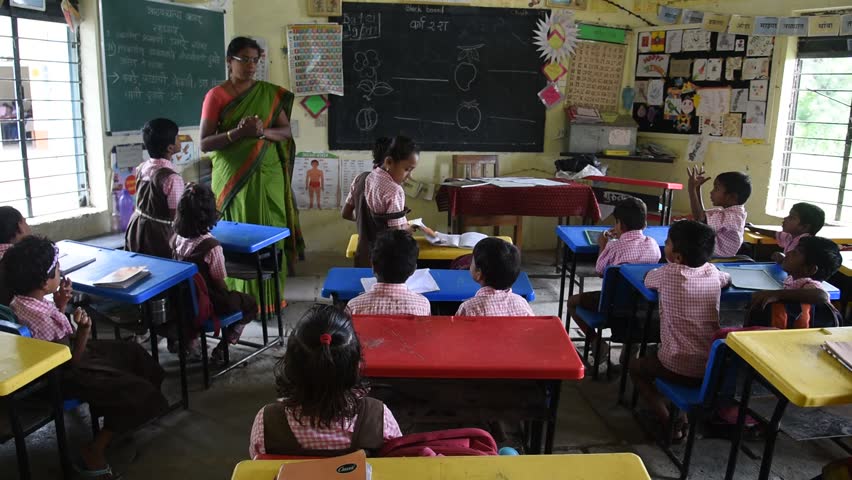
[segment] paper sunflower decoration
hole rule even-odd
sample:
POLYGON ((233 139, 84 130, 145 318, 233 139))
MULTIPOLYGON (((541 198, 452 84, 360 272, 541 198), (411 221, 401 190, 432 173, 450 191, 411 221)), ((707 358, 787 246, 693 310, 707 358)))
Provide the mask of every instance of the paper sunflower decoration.
POLYGON ((547 62, 564 62, 574 52, 577 42, 577 28, 574 22, 573 11, 560 11, 553 13, 538 21, 534 42, 547 62))

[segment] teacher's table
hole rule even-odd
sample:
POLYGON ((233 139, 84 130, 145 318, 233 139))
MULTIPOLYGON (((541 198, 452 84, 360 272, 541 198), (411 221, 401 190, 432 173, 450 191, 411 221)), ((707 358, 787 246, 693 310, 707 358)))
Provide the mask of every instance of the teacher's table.
MULTIPOLYGON (((639 457, 631 453, 611 453, 534 456, 491 456, 368 458, 373 480, 437 480, 446 479, 471 480, 475 478, 490 479, 534 480, 578 480, 595 479, 650 480, 647 470, 639 457)), ((282 464, 293 462, 295 460, 260 460, 240 462, 234 470, 231 480, 267 480, 275 478, 282 464)))
POLYGON ((635 179, 631 178, 608 176, 587 176, 581 180, 589 180, 595 182, 611 183, 636 186, 662 189, 660 213, 660 225, 669 225, 671 222, 672 212, 673 194, 675 190, 682 190, 683 186, 679 183, 650 180, 635 179))
POLYGON ((586 185, 563 179, 551 179, 565 183, 561 186, 501 187, 491 185, 485 185, 470 187, 441 186, 436 194, 435 200, 439 211, 447 211, 450 228, 454 225, 461 225, 463 217, 467 215, 478 216, 500 215, 509 216, 570 217, 581 217, 585 223, 596 223, 601 217, 599 206, 592 189, 586 185))
MULTIPOLYGON (((431 302, 461 302, 474 297, 480 286, 472 278, 469 270, 457 270, 429 269, 430 273, 439 287, 438 291, 429 292, 422 294, 431 302)), ((347 302, 365 291, 360 279, 374 277, 373 271, 368 268, 339 268, 331 268, 326 277, 321 294, 325 298, 332 298, 334 302, 347 302)), ((522 271, 512 287, 512 291, 531 302, 535 299, 535 293, 526 273, 522 271)))
POLYGON ((765 436, 765 446, 758 479, 764 480, 769 479, 775 444, 784 411, 789 403, 802 407, 817 407, 852 403, 852 375, 849 370, 822 349, 822 344, 827 341, 852 342, 852 327, 841 328, 735 332, 730 333, 726 340, 727 346, 747 364, 745 382, 740 404, 736 434, 732 442, 725 480, 733 479, 753 381, 756 375, 776 396, 778 400, 765 436))
MULTIPOLYGON (((172 288, 179 288, 181 301, 177 303, 177 318, 188 318, 192 308, 188 307, 191 293, 190 284, 192 277, 198 271, 195 263, 181 262, 126 251, 96 247, 69 240, 64 240, 57 243, 60 253, 79 258, 94 258, 95 261, 69 274, 74 290, 123 303, 135 305, 143 305, 143 314, 149 326, 151 335, 151 355, 158 361, 158 341, 150 308, 144 304, 151 299, 172 288), (149 276, 127 288, 122 289, 99 287, 92 284, 121 268, 143 266, 150 272, 149 276)), ((186 367, 184 328, 177 328, 178 333, 182 404, 188 409, 188 393, 186 367)))
POLYGON ((17 457, 19 476, 22 480, 31 479, 31 474, 26 447, 25 437, 41 428, 52 419, 55 423, 57 443, 64 478, 70 478, 72 473, 70 461, 68 456, 64 423, 62 394, 60 386, 60 373, 57 369, 63 364, 71 360, 71 352, 67 346, 59 344, 0 332, 0 399, 8 412, 10 425, 14 436, 17 457), (23 388, 46 376, 51 390, 52 414, 46 420, 30 425, 22 425, 19 407, 21 400, 29 394, 35 393, 33 389, 23 388))
MULTIPOLYGON (((612 226, 556 226, 556 236, 564 243, 562 263, 558 315, 562 319, 564 300, 564 290, 569 259, 571 260, 570 272, 569 297, 573 295, 573 290, 575 282, 575 276, 577 265, 577 256, 582 255, 597 255, 599 251, 598 243, 591 243, 586 235, 586 231, 604 232, 610 230, 612 226)), ((663 250, 668 233, 669 226, 657 226, 644 228, 645 235, 654 239, 663 250)))
MULTIPOLYGON (((415 237, 418 244, 419 250, 418 260, 427 261, 451 261, 457 258, 465 255, 472 254, 473 249, 433 245, 428 242, 424 237, 415 237)), ((352 234, 346 249, 346 258, 354 258, 358 243, 359 238, 358 234, 352 234)), ((506 236, 497 236, 501 239, 511 244, 513 238, 506 236)))
MULTIPOLYGON (((364 349, 364 376, 376 378, 481 380, 541 381, 549 392, 545 453, 552 453, 561 384, 562 380, 581 380, 584 375, 584 367, 560 320, 555 317, 423 317, 401 316, 354 316, 353 322, 364 349)), ((533 420, 531 450, 538 453, 541 449, 542 420, 533 420)))
MULTIPOLYGON (((272 275, 274 287, 274 298, 278 329, 278 337, 272 341, 283 345, 283 325, 281 313, 280 270, 277 243, 291 235, 289 228, 225 221, 219 221, 211 233, 220 243, 227 257, 238 262, 242 261, 244 256, 248 256, 255 267, 259 289, 260 306, 263 340, 263 344, 257 354, 271 345, 268 336, 266 298, 263 279, 264 274, 263 260, 270 257, 272 261, 272 275)), ((248 359, 244 359, 236 364, 229 366, 228 371, 248 359)), ((248 342, 241 342, 250 346, 259 347, 248 342)))
MULTIPOLYGON (((647 301, 653 306, 658 302, 658 291, 646 288, 644 280, 647 272, 664 264, 643 264, 641 265, 621 265, 620 270, 621 276, 647 301)), ((787 273, 776 263, 720 263, 714 265, 760 270, 764 271, 781 284, 787 278, 787 273)), ((755 290, 742 289, 732 286, 721 289, 720 302, 749 302, 755 290)), ((839 300, 840 292, 836 287, 826 282, 822 282, 823 289, 828 293, 831 300, 839 300)), ((626 386, 626 378, 627 364, 622 372, 619 397, 621 402, 626 386)), ((647 333, 653 311, 653 308, 648 308, 643 330, 647 333)), ((632 344, 632 333, 627 335, 627 343, 625 347, 629 349, 632 344)), ((640 350, 640 354, 644 354, 647 341, 643 340, 640 350)))

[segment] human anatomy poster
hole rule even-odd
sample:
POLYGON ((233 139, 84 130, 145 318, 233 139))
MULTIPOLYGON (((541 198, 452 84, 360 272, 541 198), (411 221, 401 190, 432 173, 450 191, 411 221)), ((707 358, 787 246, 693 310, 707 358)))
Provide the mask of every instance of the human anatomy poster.
POLYGON ((339 205, 338 200, 339 184, 339 160, 337 156, 327 153, 317 153, 299 152, 296 157, 292 177, 292 187, 297 206, 301 210, 337 209, 339 205))
POLYGON ((289 50, 288 60, 291 81, 290 86, 294 94, 298 96, 317 95, 323 94, 344 95, 344 86, 342 50, 342 25, 336 24, 312 24, 310 25, 290 25, 287 29, 287 39, 289 50))

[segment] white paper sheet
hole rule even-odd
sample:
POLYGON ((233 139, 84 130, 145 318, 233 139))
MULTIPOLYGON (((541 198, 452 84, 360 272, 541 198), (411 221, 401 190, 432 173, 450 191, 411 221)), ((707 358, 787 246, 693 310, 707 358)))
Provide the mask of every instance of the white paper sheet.
MULTIPOLYGON (((440 289, 430 272, 430 269, 418 269, 407 280, 405 284, 411 292, 422 294, 437 291, 441 290, 440 289)), ((378 283, 377 279, 374 277, 361 278, 361 283, 364 290, 366 292, 370 291, 374 285, 378 283)))

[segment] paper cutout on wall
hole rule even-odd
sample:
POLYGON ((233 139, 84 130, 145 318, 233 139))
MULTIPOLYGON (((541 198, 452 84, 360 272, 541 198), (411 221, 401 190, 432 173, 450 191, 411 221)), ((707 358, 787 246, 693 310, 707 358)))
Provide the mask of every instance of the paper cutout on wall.
POLYGON ((735 42, 735 51, 738 52, 744 52, 746 48, 746 40, 744 39, 737 39, 735 42))
POLYGON ((742 133, 742 115, 738 113, 730 113, 723 116, 723 131, 722 135, 725 137, 740 137, 742 133))
POLYGON ((636 77, 665 77, 667 73, 669 60, 670 56, 666 54, 647 54, 638 56, 637 65, 636 77))
POLYGON ((746 115, 746 124, 765 124, 766 116, 766 102, 758 101, 749 101, 747 106, 746 115))
POLYGON ((325 95, 312 95, 304 98, 300 103, 302 106, 312 118, 316 119, 318 117, 329 107, 330 103, 325 95))
POLYGON ((766 125, 761 123, 749 124, 748 123, 743 125, 742 132, 742 137, 744 140, 749 139, 761 140, 765 140, 766 136, 766 125))
POLYGON ((687 160, 690 162, 704 162, 706 154, 710 141, 709 137, 704 135, 691 135, 688 145, 687 152, 687 160))
MULTIPOLYGON (((742 80, 764 79, 768 78, 769 73, 770 59, 768 58, 745 58, 743 65, 742 80)), ((763 36, 758 38, 764 38, 763 36)))
POLYGON ((743 57, 727 57, 726 60, 726 66, 725 79, 728 81, 734 81, 736 78, 736 71, 742 70, 743 62, 743 57))
POLYGON ((774 45, 774 37, 758 36, 753 36, 748 39, 747 52, 746 56, 751 57, 771 57, 774 45))
POLYGON ((731 89, 728 87, 720 88, 698 88, 698 95, 699 99, 696 102, 697 107, 696 114, 701 117, 716 116, 729 113, 731 101, 731 89))
POLYGON ((731 112, 737 112, 744 113, 747 111, 748 101, 748 89, 735 89, 732 91, 732 95, 731 112))
POLYGON ((692 60, 688 59, 678 60, 672 59, 669 73, 669 77, 673 78, 677 77, 686 78, 690 78, 692 74, 691 75, 692 60))
POLYGON ((699 58, 701 59, 695 59, 693 63, 693 68, 692 79, 695 81, 707 81, 707 59, 699 58))
POLYGON ((722 136, 723 128, 723 121, 721 115, 711 115, 713 116, 700 117, 699 129, 699 133, 703 135, 722 136))
POLYGON ((736 37, 734 34, 726 33, 719 33, 717 39, 717 44, 716 51, 733 51, 735 46, 736 37))
POLYGON ((634 89, 635 93, 634 103, 647 103, 648 81, 636 81, 634 89))
POLYGON ((650 51, 654 53, 661 53, 665 52, 666 40, 666 31, 655 31, 651 33, 651 40, 650 51))
POLYGON ((682 48, 683 30, 672 30, 667 32, 666 38, 666 42, 665 53, 677 53, 681 52, 682 48))
POLYGON ((711 47, 711 32, 699 29, 691 29, 689 30, 684 30, 683 33, 682 47, 683 51, 709 51, 711 47))
POLYGON ((721 80, 722 72, 722 67, 723 63, 721 58, 711 58, 707 60, 707 70, 706 81, 717 81, 721 80))
POLYGON ((534 42, 537 47, 541 57, 547 62, 554 62, 565 63, 576 48, 577 42, 577 30, 572 10, 556 10, 539 20, 535 32, 534 42))
POLYGON ((660 79, 656 79, 648 81, 647 103, 652 106, 662 106, 663 104, 664 80, 660 79))
POLYGON ((768 80, 753 80, 750 82, 749 97, 749 101, 767 101, 768 93, 768 80))
POLYGON ((643 53, 647 53, 651 52, 651 32, 641 32, 638 34, 637 47, 638 52, 643 53))

